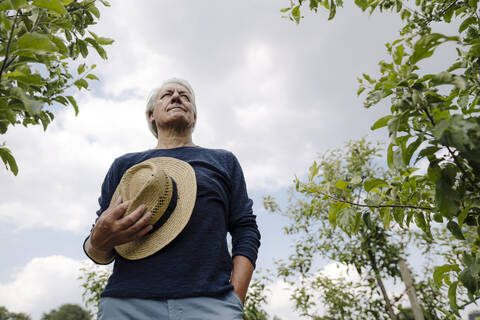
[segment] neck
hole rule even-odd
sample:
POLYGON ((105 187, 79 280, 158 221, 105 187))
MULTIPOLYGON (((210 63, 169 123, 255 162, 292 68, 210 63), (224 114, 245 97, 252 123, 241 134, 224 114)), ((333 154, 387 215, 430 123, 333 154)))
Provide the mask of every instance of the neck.
POLYGON ((173 130, 158 130, 158 140, 157 144, 156 149, 167 149, 186 146, 195 146, 192 140, 192 133, 190 129, 185 131, 180 132, 173 130))

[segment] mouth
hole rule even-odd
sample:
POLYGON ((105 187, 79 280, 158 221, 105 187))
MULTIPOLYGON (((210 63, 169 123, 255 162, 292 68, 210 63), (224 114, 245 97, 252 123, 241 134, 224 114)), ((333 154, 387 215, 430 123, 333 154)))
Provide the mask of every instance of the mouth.
POLYGON ((184 111, 185 113, 185 109, 182 107, 178 105, 174 105, 174 106, 168 108, 167 111, 168 112, 172 110, 178 109, 184 111))

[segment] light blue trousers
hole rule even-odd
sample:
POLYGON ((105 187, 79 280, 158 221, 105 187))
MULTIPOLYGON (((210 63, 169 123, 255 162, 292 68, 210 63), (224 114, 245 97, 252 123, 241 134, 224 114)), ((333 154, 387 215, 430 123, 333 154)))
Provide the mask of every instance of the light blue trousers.
POLYGON ((232 290, 221 297, 197 297, 177 299, 160 300, 156 300, 129 298, 113 298, 109 297, 101 298, 98 313, 98 320, 150 320, 154 319, 169 320, 243 320, 243 306, 237 295, 232 290))

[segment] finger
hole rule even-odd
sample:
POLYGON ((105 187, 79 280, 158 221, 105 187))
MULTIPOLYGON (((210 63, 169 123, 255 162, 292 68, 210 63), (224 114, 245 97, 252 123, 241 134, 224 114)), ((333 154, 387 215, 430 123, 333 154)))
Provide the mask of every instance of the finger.
POLYGON ((110 208, 110 213, 111 217, 115 220, 117 220, 121 219, 124 215, 130 203, 130 201, 127 201, 123 202, 114 207, 110 208))
POLYGON ((131 241, 136 240, 144 236, 149 232, 152 230, 153 226, 149 224, 148 224, 145 226, 136 233, 132 235, 129 237, 127 242, 131 241))
POLYGON ((118 206, 122 201, 122 199, 120 195, 115 201, 116 202, 111 203, 108 208, 112 208, 118 206))
POLYGON ((134 210, 134 211, 120 219, 119 222, 119 228, 122 230, 126 229, 138 222, 138 220, 143 217, 146 209, 146 205, 141 205, 134 210))
POLYGON ((147 212, 142 216, 132 225, 125 230, 129 235, 133 235, 137 233, 141 230, 146 226, 148 225, 152 215, 151 212, 147 212))

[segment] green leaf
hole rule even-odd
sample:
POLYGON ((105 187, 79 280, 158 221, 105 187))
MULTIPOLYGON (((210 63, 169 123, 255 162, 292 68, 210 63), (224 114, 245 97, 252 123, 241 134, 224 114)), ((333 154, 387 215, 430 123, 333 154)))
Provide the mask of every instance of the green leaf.
POLYGON ((427 234, 430 234, 430 231, 424 216, 423 213, 416 211, 414 214, 415 222, 418 227, 427 234))
POLYGON ((17 40, 18 46, 20 49, 36 51, 47 52, 53 52, 57 51, 57 47, 50 39, 47 35, 34 32, 32 33, 26 33, 17 40))
POLYGON ((25 0, 5 0, 1 2, 0 3, 0 11, 13 10, 17 10, 22 8, 26 6, 27 5, 27 1, 25 0))
POLYGON ((393 151, 393 144, 389 144, 389 146, 387 152, 387 163, 389 168, 393 170, 395 168, 393 158, 394 158, 393 151))
POLYGON ((82 55, 82 57, 86 58, 88 54, 88 50, 86 42, 80 39, 77 39, 76 44, 79 50, 82 55))
POLYGON ((369 179, 365 180, 364 185, 365 191, 369 192, 370 191, 374 188, 388 187, 388 185, 384 180, 376 178, 367 178, 369 179))
POLYGON ((5 165, 6 169, 11 171, 15 176, 18 174, 18 167, 14 157, 9 149, 5 147, 0 147, 0 156, 2 159, 5 165))
POLYGON ((472 205, 471 204, 467 206, 461 211, 457 218, 459 226, 460 227, 462 227, 463 223, 464 223, 465 219, 468 215, 470 209, 472 205))
POLYGON ((350 183, 342 180, 338 180, 335 186, 337 188, 341 190, 345 190, 345 189, 349 184, 350 183))
POLYGON ((79 112, 79 110, 76 100, 72 97, 74 96, 66 96, 66 97, 70 103, 73 107, 75 111, 75 115, 77 116, 79 112))
POLYGON ((316 162, 315 160, 314 163, 310 166, 309 170, 309 174, 308 176, 309 182, 312 182, 313 180, 317 175, 319 171, 319 167, 316 162))
POLYGON ((336 217, 336 222, 339 227, 350 236, 353 233, 358 229, 358 225, 360 222, 361 217, 357 213, 354 209, 349 206, 348 206, 337 212, 336 217))
POLYGON ((404 49, 403 45, 400 45, 396 47, 394 52, 393 55, 393 59, 396 65, 401 65, 403 57, 404 57, 404 49))
POLYGON ((294 19, 294 20, 297 24, 299 23, 301 18, 300 13, 300 5, 295 6, 291 11, 291 14, 294 19))
POLYGON ((350 206, 351 205, 341 202, 338 202, 331 204, 329 208, 329 221, 333 228, 335 228, 337 224, 337 213, 342 210, 350 206))
POLYGON ((380 211, 380 213, 384 227, 388 230, 390 230, 390 223, 392 219, 391 209, 387 207, 384 207, 379 209, 380 211))
POLYGON ((62 15, 67 14, 67 11, 65 7, 60 0, 34 0, 32 4, 38 7, 45 8, 56 12, 62 15))
POLYGON ((362 11, 365 11, 369 6, 369 1, 367 0, 355 0, 354 2, 357 6, 361 8, 362 11))
POLYGON ((94 4, 93 4, 88 7, 88 11, 90 11, 98 20, 100 17, 100 13, 97 7, 96 8, 94 4))
MULTIPOLYGON (((398 208, 393 208, 393 214, 394 220, 398 223, 400 227, 404 227, 403 226, 405 215, 405 210, 398 208)), ((411 214, 409 214, 407 222, 407 224, 408 226, 411 220, 411 214)))
POLYGON ((79 79, 75 81, 74 84, 75 85, 80 89, 83 87, 83 88, 88 89, 88 82, 86 80, 82 79, 79 79))
POLYGON ((77 69, 77 73, 80 75, 81 74, 85 71, 85 67, 86 67, 85 63, 83 63, 79 65, 77 69))
POLYGON ((334 0, 330 0, 330 9, 329 7, 330 13, 328 19, 328 20, 332 20, 335 17, 336 13, 336 4, 334 0))
POLYGON ((403 154, 404 158, 404 162, 406 166, 409 166, 410 162, 411 159, 414 153, 418 148, 422 142, 422 139, 419 137, 414 141, 406 148, 406 152, 403 154))
POLYGON ((459 279, 461 282, 467 289, 471 294, 475 294, 475 293, 477 289, 477 284, 470 268, 465 268, 459 275, 459 279))
POLYGON ((445 273, 453 271, 459 272, 459 268, 458 264, 444 264, 446 265, 439 266, 434 268, 433 278, 435 283, 440 286, 442 283, 443 278, 445 273))
POLYGON ((92 74, 88 74, 86 77, 87 79, 94 80, 99 80, 99 79, 96 75, 92 74))
POLYGON ((392 115, 388 115, 379 119, 371 126, 371 130, 374 130, 387 126, 388 123, 390 119, 394 118, 393 117, 392 115))
POLYGON ((45 84, 46 80, 41 77, 41 75, 37 74, 26 74, 16 71, 18 72, 13 72, 6 75, 4 76, 6 77, 20 81, 26 84, 41 86, 45 84))
POLYGON ((51 35, 50 38, 51 41, 55 44, 58 49, 59 50, 57 51, 66 56, 68 56, 68 49, 64 42, 61 38, 51 35))
POLYGON ((455 86, 461 90, 465 90, 466 88, 466 82, 464 78, 459 76, 454 76, 452 82, 455 86))
POLYGON ((359 176, 358 175, 354 176, 351 180, 350 183, 356 185, 354 184, 358 184, 362 182, 362 178, 359 176))
POLYGON ((470 16, 470 17, 464 20, 459 27, 458 32, 460 33, 467 29, 469 25, 470 25, 476 21, 476 17, 472 16, 470 16))
POLYGON ((457 289, 458 281, 454 281, 456 282, 452 282, 449 287, 448 294, 450 306, 452 310, 455 314, 459 315, 458 310, 458 308, 456 300, 456 293, 457 289))
POLYGON ((97 40, 97 42, 101 45, 110 45, 114 43, 114 40, 109 38, 101 37, 100 36, 97 40))
POLYGON ((447 228, 455 237, 456 238, 460 240, 465 240, 461 229, 459 225, 455 222, 451 220, 447 224, 447 228))
POLYGON ((453 167, 441 170, 441 176, 436 182, 435 197, 435 201, 438 208, 441 214, 449 219, 450 219, 457 215, 459 208, 459 196, 457 192, 452 187, 454 183, 454 178, 457 172, 453 167))

